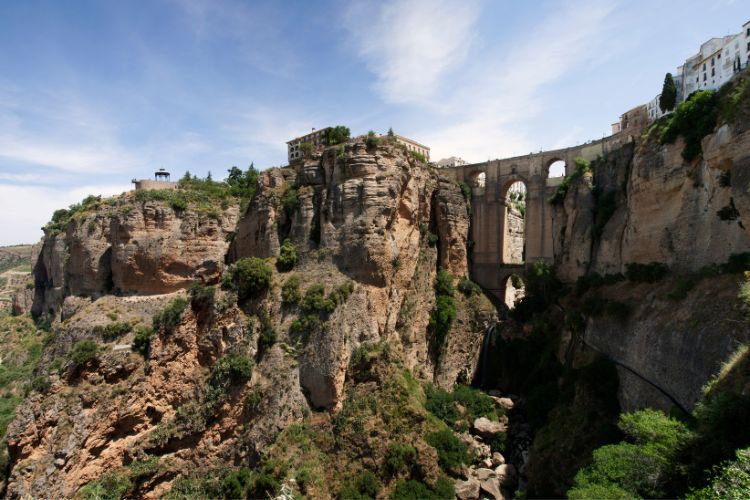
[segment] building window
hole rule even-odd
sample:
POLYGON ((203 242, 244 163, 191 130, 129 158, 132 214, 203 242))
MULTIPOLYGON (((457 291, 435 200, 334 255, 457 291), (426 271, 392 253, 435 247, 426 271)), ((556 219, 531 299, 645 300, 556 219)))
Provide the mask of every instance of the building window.
POLYGON ((704 63, 703 66, 703 71, 707 70, 706 69, 706 63, 704 63))
POLYGON ((705 72, 703 75, 703 81, 705 82, 707 79, 707 75, 705 72))
POLYGON ((715 63, 715 61, 712 57, 711 62, 711 66, 714 67, 715 63))
POLYGON ((712 73, 712 77, 715 76, 715 68, 712 68, 711 75, 712 73))

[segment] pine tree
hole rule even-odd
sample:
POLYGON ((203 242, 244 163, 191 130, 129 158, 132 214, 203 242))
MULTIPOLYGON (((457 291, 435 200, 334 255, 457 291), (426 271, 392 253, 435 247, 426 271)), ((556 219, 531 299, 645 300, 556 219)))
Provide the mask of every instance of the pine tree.
POLYGON ((665 112, 673 110, 676 104, 677 91, 673 77, 671 73, 667 73, 665 76, 662 92, 659 101, 659 106, 662 112, 665 112))

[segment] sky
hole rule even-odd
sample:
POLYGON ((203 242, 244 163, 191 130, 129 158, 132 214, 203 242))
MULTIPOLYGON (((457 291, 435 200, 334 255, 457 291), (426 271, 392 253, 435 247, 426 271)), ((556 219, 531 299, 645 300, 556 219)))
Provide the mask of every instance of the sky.
POLYGON ((178 178, 185 172, 222 179, 231 166, 264 168, 286 164, 286 141, 316 128, 342 124, 358 134, 389 129, 431 147, 432 160, 455 155, 476 162, 579 144, 610 134, 610 125, 625 111, 650 100, 661 90, 662 79, 710 38, 738 32, 750 16, 750 8, 743 0, 577 0, 521 2, 506 0, 253 1, 227 0, 137 0, 122 2, 103 0, 0 0, 0 245, 37 241, 51 213, 91 194, 110 196, 131 189, 131 178, 150 178, 162 166, 178 178))

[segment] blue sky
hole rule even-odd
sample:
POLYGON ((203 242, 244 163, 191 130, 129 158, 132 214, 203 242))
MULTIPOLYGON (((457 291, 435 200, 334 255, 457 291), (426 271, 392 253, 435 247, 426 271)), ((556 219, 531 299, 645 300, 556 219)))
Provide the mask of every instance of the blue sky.
POLYGON ((433 159, 454 155, 476 161, 571 145, 602 137, 621 113, 659 93, 663 77, 709 38, 739 32, 750 11, 742 0, 684 1, 596 0, 519 2, 494 0, 275 1, 203 0, 65 1, 3 0, 0 9, 0 245, 36 241, 52 211, 92 194, 114 194, 130 189, 130 179, 148 177, 161 166, 179 176, 185 171, 222 178, 231 166, 264 168, 286 162, 285 141, 312 128, 341 123, 358 132, 393 130, 431 146, 433 159))

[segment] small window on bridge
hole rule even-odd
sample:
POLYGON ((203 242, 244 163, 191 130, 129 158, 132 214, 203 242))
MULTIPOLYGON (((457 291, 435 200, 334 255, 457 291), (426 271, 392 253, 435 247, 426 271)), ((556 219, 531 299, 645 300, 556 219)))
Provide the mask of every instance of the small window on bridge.
POLYGON ((557 160, 549 165, 547 178, 564 177, 566 174, 566 163, 561 160, 557 160))

